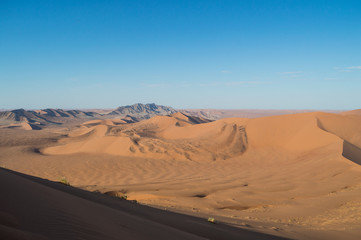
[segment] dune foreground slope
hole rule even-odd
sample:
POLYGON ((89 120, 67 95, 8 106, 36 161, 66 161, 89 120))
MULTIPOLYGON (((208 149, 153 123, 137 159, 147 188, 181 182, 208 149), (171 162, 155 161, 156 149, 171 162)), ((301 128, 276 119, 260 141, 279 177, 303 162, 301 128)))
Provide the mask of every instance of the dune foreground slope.
POLYGON ((53 182, 21 174, 0 168, 0 189, 4 194, 0 200, 0 239, 7 239, 116 239, 237 239, 241 238, 246 239, 284 239, 278 237, 232 227, 222 224, 212 224, 202 219, 139 205, 135 203, 96 193, 92 193, 53 182))
MULTIPOLYGON (((140 221, 145 230, 161 239, 160 232, 172 238, 202 237, 218 239, 231 239, 233 235, 224 235, 208 230, 224 226, 206 222, 208 217, 214 217, 217 221, 230 224, 237 228, 294 239, 361 239, 361 116, 356 114, 338 114, 317 112, 265 117, 252 119, 242 118, 228 118, 210 122, 204 119, 192 117, 178 112, 168 116, 158 116, 135 123, 127 123, 119 119, 95 120, 72 126, 31 131, 19 129, 0 129, 0 162, 1 166, 15 171, 55 181, 64 176, 71 185, 89 192, 2 170, 0 174, 2 191, 7 196, 1 205, 4 219, 18 218, 16 227, 9 228, 13 222, 2 224, 3 231, 38 233, 46 237, 51 235, 36 230, 35 222, 20 224, 26 212, 44 211, 55 222, 43 231, 56 232, 57 221, 66 222, 58 228, 69 229, 85 239, 94 239, 85 234, 106 239, 119 239, 119 234, 130 234, 140 221), (140 205, 145 205, 199 217, 192 226, 211 235, 205 235, 180 228, 177 224, 188 224, 188 217, 161 211, 162 222, 155 221, 152 215, 159 211, 140 205), (103 195, 127 195, 128 200, 137 200, 137 204, 103 195), (167 216, 179 219, 182 223, 174 220, 174 225, 168 225, 167 216), (111 204, 122 205, 122 211, 113 208, 111 204), (92 219, 100 215, 99 227, 92 219), (120 229, 118 223, 125 226, 120 229)), ((229 232, 247 238, 249 232, 238 232, 232 228, 229 232)), ((133 237, 148 238, 146 234, 133 237)))

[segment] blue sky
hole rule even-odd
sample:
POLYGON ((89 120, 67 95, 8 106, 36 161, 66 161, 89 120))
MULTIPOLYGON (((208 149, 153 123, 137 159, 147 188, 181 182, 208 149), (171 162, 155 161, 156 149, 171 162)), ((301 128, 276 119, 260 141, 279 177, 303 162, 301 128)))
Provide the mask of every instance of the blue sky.
POLYGON ((109 108, 140 102, 144 103, 153 102, 178 108, 273 109, 353 109, 361 107, 361 1, 271 1, 192 0, 146 1, 91 1, 58 0, 32 1, 0 0, 0 109, 23 108, 109 108))

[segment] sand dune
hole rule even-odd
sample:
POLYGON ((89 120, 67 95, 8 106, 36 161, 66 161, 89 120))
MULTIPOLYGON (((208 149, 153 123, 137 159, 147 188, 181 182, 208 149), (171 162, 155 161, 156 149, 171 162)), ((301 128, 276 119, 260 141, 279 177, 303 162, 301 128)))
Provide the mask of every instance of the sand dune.
POLYGON ((355 110, 353 110, 340 113, 343 115, 361 115, 361 109, 357 109, 355 110))
POLYGON ((356 133, 361 130, 359 116, 341 116, 333 114, 315 113, 294 114, 253 119, 246 119, 234 118, 199 124, 181 113, 177 113, 170 116, 158 116, 133 124, 117 126, 110 120, 96 120, 84 123, 82 127, 68 134, 69 138, 62 140, 62 145, 46 148, 41 151, 45 154, 101 153, 125 156, 145 157, 149 158, 193 160, 199 161, 223 159, 238 157, 250 147, 254 151, 261 149, 278 149, 282 151, 290 151, 294 154, 302 154, 306 152, 334 144, 341 154, 344 140, 361 147, 361 135, 356 133), (349 127, 346 131, 342 127, 345 123, 355 127, 349 127))
POLYGON ((342 116, 334 114, 319 113, 317 117, 320 128, 337 136, 361 148, 361 127, 360 123, 361 119, 361 116, 353 115, 342 116))
POLYGON ((299 114, 279 116, 269 117, 254 119, 247 125, 246 130, 250 140, 250 145, 255 148, 277 148, 302 153, 326 146, 335 143, 341 144, 341 140, 336 136, 324 131, 318 127, 317 120, 318 113, 306 113, 304 114, 299 114))
POLYGON ((278 237, 230 227, 225 225, 217 225, 209 223, 206 220, 168 212, 139 205, 135 203, 96 193, 87 192, 57 183, 18 174, 0 169, 0 189, 3 194, 0 200, 0 239, 34 239, 38 240, 45 239, 100 239, 205 239, 209 238, 216 239, 239 239, 240 236, 244 239, 282 239, 278 237))
POLYGON ((245 120, 236 119, 211 123, 197 124, 203 120, 190 118, 180 113, 170 116, 158 116, 137 123, 124 126, 115 126, 110 120, 94 121, 85 123, 82 127, 68 134, 69 138, 62 140, 63 145, 46 148, 42 150, 42 154, 63 154, 86 153, 103 153, 122 156, 146 157, 164 159, 195 160, 205 160, 209 159, 213 160, 230 158, 242 154, 245 150, 247 146, 247 141, 243 125, 242 124, 245 120))
POLYGON ((140 122, 127 124, 117 124, 113 120, 88 122, 77 127, 56 131, 38 131, 34 134, 20 129, 1 129, 0 134, 0 163, 13 170, 53 180, 66 176, 73 185, 90 191, 126 193, 130 199, 135 199, 141 203, 203 217, 214 216, 220 220, 240 226, 246 226, 254 230, 296 239, 358 239, 361 235, 361 183, 360 149, 361 145, 361 117, 356 115, 347 115, 316 112, 249 119, 239 118, 222 119, 212 122, 195 121, 179 112, 169 116, 157 116, 140 122))
POLYGON ((343 150, 342 155, 348 159, 356 163, 361 164, 361 115, 347 114, 344 116, 340 116, 331 114, 327 114, 323 113, 318 115, 318 122, 320 128, 337 136, 343 140, 343 150))

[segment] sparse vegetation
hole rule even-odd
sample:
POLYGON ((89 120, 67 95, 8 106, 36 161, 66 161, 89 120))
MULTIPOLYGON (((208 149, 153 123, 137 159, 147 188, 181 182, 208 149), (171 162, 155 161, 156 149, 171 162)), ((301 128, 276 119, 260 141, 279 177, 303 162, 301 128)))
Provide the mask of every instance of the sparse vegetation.
POLYGON ((215 224, 217 223, 215 219, 216 218, 210 217, 208 218, 208 222, 215 224))
POLYGON ((120 198, 126 200, 127 200, 127 194, 125 192, 115 191, 108 191, 110 192, 106 192, 103 194, 110 196, 120 198))
POLYGON ((127 195, 126 194, 122 194, 122 195, 117 196, 122 199, 127 200, 127 195))
POLYGON ((65 185, 70 186, 70 183, 64 176, 60 178, 59 182, 65 185))

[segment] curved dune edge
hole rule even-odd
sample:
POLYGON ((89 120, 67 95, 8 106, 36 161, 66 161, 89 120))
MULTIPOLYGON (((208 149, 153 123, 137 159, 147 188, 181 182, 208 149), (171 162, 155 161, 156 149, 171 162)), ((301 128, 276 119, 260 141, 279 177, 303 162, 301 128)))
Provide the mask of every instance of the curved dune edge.
POLYGON ((0 168, 0 190, 5 193, 0 199, 0 239, 34 240, 53 239, 87 239, 91 240, 118 239, 212 239, 263 239, 285 239, 280 237, 232 227, 223 224, 213 225, 203 219, 156 209, 96 193, 92 193, 57 183, 6 170, 0 168))
MULTIPOLYGON (((81 126, 60 139, 54 149, 63 150, 54 154, 40 155, 29 150, 29 144, 19 148, 2 148, 2 157, 10 159, 3 164, 14 170, 57 181, 64 175, 73 186, 102 193, 119 192, 127 195, 129 199, 165 209, 173 209, 198 214, 231 219, 226 221, 243 226, 249 219, 255 223, 252 227, 270 225, 281 229, 276 231, 281 234, 300 228, 303 235, 315 229, 322 231, 322 239, 356 239, 351 236, 359 236, 360 223, 361 169, 357 160, 360 155, 360 135, 361 118, 355 115, 345 116, 336 114, 312 113, 250 119, 233 118, 207 123, 197 123, 181 116, 159 117, 132 124, 124 124, 117 126, 110 126, 100 123, 81 126), (153 152, 154 158, 147 150, 151 143, 155 149, 171 149, 175 152, 153 152), (116 155, 127 144, 135 147, 134 152, 116 155), (116 154, 105 154, 104 149, 112 145, 116 154), (65 147, 74 152, 65 156, 63 151, 65 147), (237 152, 242 144, 246 147, 244 151, 237 152), (82 153, 80 148, 95 151, 82 153), (20 149, 24 149, 20 154, 14 155, 20 149), (190 153, 189 158, 185 157, 184 152, 190 153), (145 149, 144 153, 140 151, 141 147, 145 149)), ((53 148, 43 148, 53 143, 43 140, 42 131, 37 132, 37 137, 27 131, 22 131, 35 139, 32 147, 48 150, 53 148)), ((311 232, 309 236, 298 239, 318 239, 311 232)), ((292 235, 285 235, 297 240, 296 235, 292 235)))
MULTIPOLYGON (((338 130, 344 121, 349 119, 349 124, 358 125, 359 118, 352 122, 352 116, 342 116, 334 114, 312 113, 295 114, 251 119, 233 118, 198 124, 190 121, 190 119, 180 113, 170 116, 158 116, 137 123, 118 126, 114 125, 111 120, 101 120, 84 123, 80 128, 69 133, 67 138, 61 139, 60 145, 46 148, 42 150, 42 154, 53 155, 84 153, 108 154, 118 156, 138 157, 160 159, 193 160, 197 161, 218 160, 238 157, 247 151, 256 151, 260 149, 271 149, 290 152, 296 155, 302 154, 334 144, 338 153, 351 160, 357 158, 358 154, 349 154, 349 145, 356 141, 347 136, 354 134, 352 130, 344 136, 327 129, 323 125, 329 125, 338 130), (350 143, 344 143, 345 139, 352 139, 350 143)), ((361 140, 357 140, 356 147, 361 145, 361 140)))
POLYGON ((61 139, 62 145, 46 148, 42 150, 42 154, 55 155, 81 153, 102 153, 119 156, 145 157, 159 159, 196 160, 202 159, 207 160, 225 159, 240 155, 247 149, 247 139, 243 125, 247 120, 223 121, 214 122, 199 124, 193 122, 188 118, 180 118, 178 114, 174 116, 158 116, 138 123, 118 126, 104 125, 102 121, 97 125, 89 127, 83 126, 76 130, 68 134, 68 138, 61 139))
POLYGON ((357 164, 361 165, 361 149, 358 147, 352 144, 347 141, 344 141, 343 144, 343 149, 342 156, 343 156, 348 159, 357 164))
POLYGON ((342 139, 342 156, 355 163, 361 165, 361 116, 349 115, 343 115, 345 116, 334 114, 321 113, 317 115, 317 120, 319 128, 342 139))

